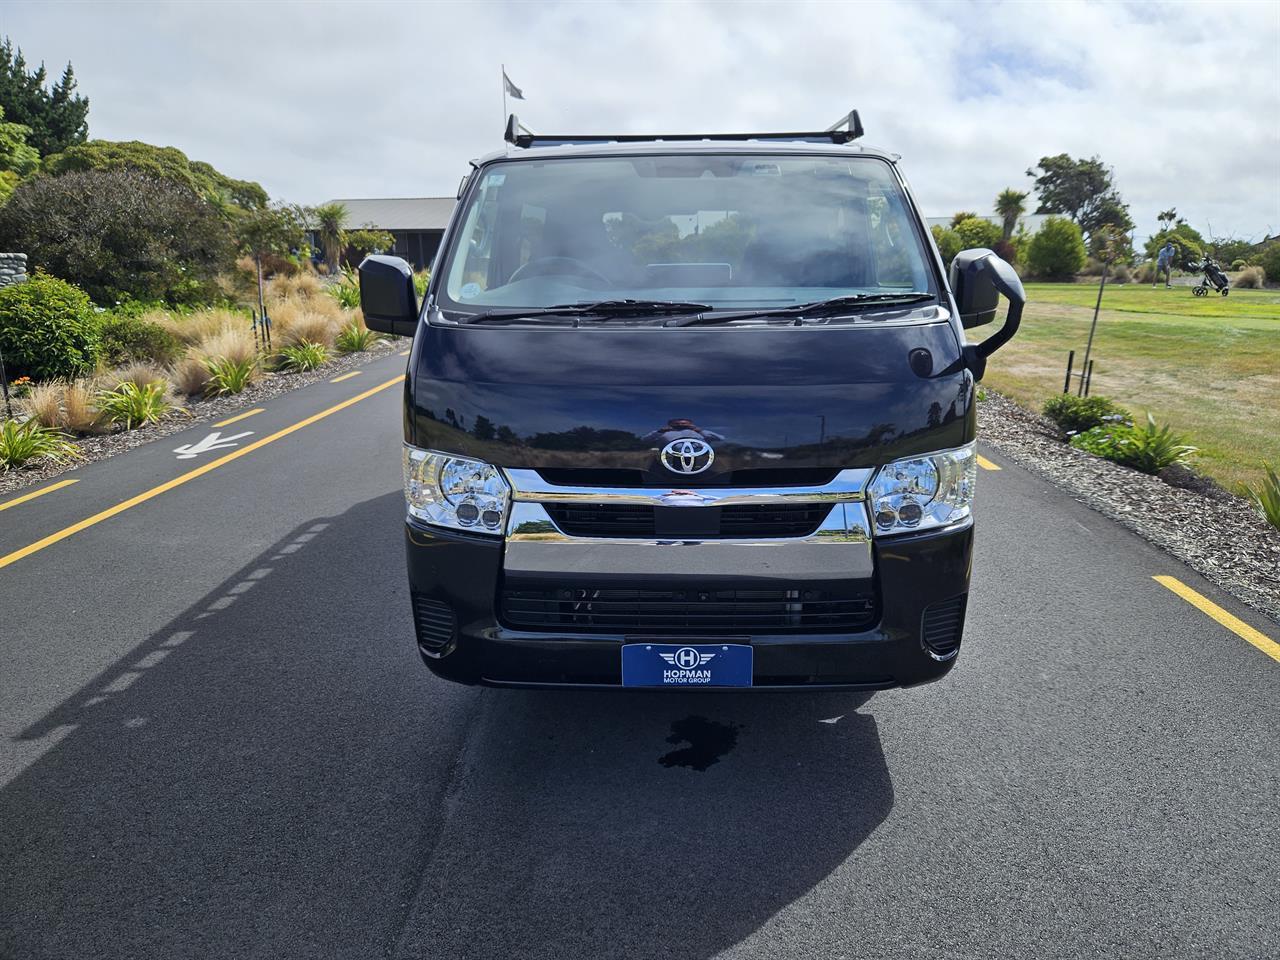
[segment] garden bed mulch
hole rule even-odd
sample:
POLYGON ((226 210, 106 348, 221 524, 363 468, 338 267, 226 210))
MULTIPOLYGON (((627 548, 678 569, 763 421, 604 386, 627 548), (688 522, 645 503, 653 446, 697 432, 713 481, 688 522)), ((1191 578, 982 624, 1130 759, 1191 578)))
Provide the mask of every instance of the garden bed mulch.
POLYGON ((328 380, 342 373, 404 348, 405 342, 378 340, 367 351, 342 355, 314 370, 304 373, 267 373, 240 394, 217 398, 190 400, 183 407, 173 410, 159 423, 128 431, 123 430, 78 438, 74 442, 80 454, 80 459, 61 464, 47 463, 33 464, 0 473, 0 496, 42 482, 87 463, 105 459, 146 443, 182 431, 197 423, 221 419, 297 388, 328 380))
POLYGON ((1115 520, 1176 557, 1247 604, 1280 623, 1280 531, 1270 526, 1251 504, 1184 469, 1166 471, 1170 483, 1080 451, 1062 441, 1054 423, 987 389, 978 407, 979 438, 1025 468, 1066 490, 1077 500, 1115 520))

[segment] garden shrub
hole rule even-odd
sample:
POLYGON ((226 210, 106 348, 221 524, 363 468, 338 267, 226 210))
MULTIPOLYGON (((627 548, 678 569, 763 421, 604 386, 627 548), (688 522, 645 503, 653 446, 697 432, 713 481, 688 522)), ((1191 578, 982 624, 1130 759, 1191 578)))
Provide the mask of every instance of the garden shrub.
POLYGON ((197 396, 208 392, 212 377, 209 369, 203 361, 197 357, 188 356, 178 362, 171 371, 172 380, 175 387, 179 392, 188 396, 197 396))
POLYGON ((336 283, 329 285, 326 290, 344 309, 354 309, 360 306, 360 290, 358 278, 355 271, 350 268, 346 268, 342 272, 340 280, 336 283))
POLYGON ((36 379, 71 378, 94 368, 99 356, 100 344, 97 315, 88 296, 76 286, 46 274, 37 273, 25 282, 0 289, 0 344, 10 375, 29 375, 36 379))
MULTIPOLYGON (((137 141, 116 141, 93 140, 64 147, 62 151, 45 157, 42 165, 44 172, 54 178, 79 172, 105 171, 110 172, 127 171, 180 186, 206 200, 218 199, 226 208, 238 207, 242 210, 255 210, 267 205, 268 197, 263 187, 256 182, 239 180, 224 175, 207 163, 191 160, 181 151, 173 147, 162 147, 137 141)), ((229 219, 235 215, 231 209, 226 209, 225 216, 229 219)))
POLYGON ((1129 430, 1129 426, 1121 423, 1114 423, 1095 426, 1071 437, 1070 445, 1076 448, 1103 458, 1117 462, 1122 458, 1122 439, 1129 430))
POLYGON ((1073 221, 1062 217, 1049 216, 1032 238, 1027 249, 1027 265, 1031 274, 1042 279, 1056 280, 1071 279, 1085 264, 1086 250, 1080 229, 1073 221))
POLYGON ((335 339, 335 344, 338 350, 344 353, 364 352, 377 340, 377 334, 366 327, 358 316, 343 326, 335 339))
POLYGON ((174 304, 199 303, 217 297, 217 274, 233 265, 232 232, 212 205, 186 187, 166 180, 154 179, 132 170, 93 170, 54 176, 38 176, 22 182, 0 210, 0 248, 23 251, 54 274, 80 285, 99 305, 108 306, 124 300, 163 301, 174 304))
POLYGON ((162 393, 167 392, 169 385, 169 380, 165 371, 153 365, 142 362, 137 362, 114 370, 108 375, 103 378, 108 390, 113 390, 125 383, 132 383, 140 387, 144 387, 156 384, 160 385, 162 393))
POLYGON ((1242 259, 1236 259, 1231 264, 1231 269, 1233 272, 1245 269, 1248 265, 1246 261, 1242 259))
POLYGON ((297 262, 284 255, 269 252, 261 254, 261 260, 264 277, 270 278, 279 276, 290 277, 298 275, 302 269, 297 262))
POLYGON ((167 382, 155 382, 142 384, 132 381, 124 381, 113 390, 104 392, 97 397, 97 405, 103 419, 110 423, 124 425, 125 429, 131 429, 149 423, 158 423, 171 407, 165 397, 167 382))
POLYGON ((296 307, 291 304, 281 304, 272 315, 280 344, 287 346, 297 345, 303 342, 321 344, 327 347, 333 346, 338 330, 338 324, 335 319, 314 311, 308 307, 296 307))
POLYGON ((1234 282, 1235 287, 1243 289, 1260 289, 1264 287, 1265 283, 1265 275, 1263 267, 1253 266, 1245 268, 1234 282))
POLYGON ((1265 478, 1257 488, 1245 486, 1244 491, 1256 504, 1269 524, 1280 530, 1280 477, 1275 468, 1268 464, 1264 464, 1265 478))
POLYGON ((1123 284, 1131 281, 1132 275, 1130 268, 1127 264, 1119 263, 1112 267, 1110 278, 1114 282, 1123 284))
POLYGON ((963 248, 962 240, 954 230, 935 225, 930 228, 945 268, 949 266, 952 260, 963 248))
POLYGON ((1262 267, 1267 281, 1274 283, 1280 283, 1280 242, 1274 242, 1257 257, 1257 264, 1262 267))
POLYGON ((1079 397, 1068 394, 1053 396, 1043 404, 1042 412, 1068 434, 1078 433, 1109 423, 1128 423, 1132 420, 1129 412, 1105 396, 1097 395, 1086 397, 1079 397))
POLYGON ((1197 449, 1184 443, 1184 437, 1173 433, 1168 426, 1158 427, 1149 412, 1144 426, 1136 427, 1123 422, 1114 422, 1093 427, 1073 437, 1069 443, 1074 447, 1153 476, 1172 464, 1184 464, 1197 449))
POLYGON ((45 427, 59 429, 78 435, 96 433, 100 430, 99 415, 93 401, 95 388, 88 379, 71 381, 56 379, 35 385, 21 403, 22 409, 34 421, 45 427))
POLYGON ((1171 241, 1175 249, 1174 267, 1184 270, 1194 271, 1206 250, 1205 240, 1200 233, 1186 223, 1179 223, 1170 229, 1162 230, 1148 238, 1144 246, 1145 256, 1154 261, 1166 241, 1171 241))
POLYGON ((295 345, 285 347, 281 352, 279 364, 280 369, 291 372, 306 372, 317 368, 329 360, 328 349, 322 344, 303 341, 295 345))
POLYGON ((976 216, 970 216, 954 225, 953 229, 961 242, 961 249, 980 248, 992 249, 1003 240, 1003 233, 1001 227, 984 218, 976 216))
POLYGON ((32 385, 21 401, 21 409, 30 419, 34 420, 44 427, 55 428, 62 424, 62 396, 65 383, 59 379, 32 385))
POLYGON ((171 332, 158 324, 139 316, 127 314, 109 315, 102 321, 100 328, 101 344, 101 357, 107 364, 115 366, 135 362, 146 362, 163 365, 169 364, 182 353, 183 345, 171 332))
POLYGON ((206 357, 204 361, 210 375, 206 388, 207 393, 213 396, 226 396, 242 393, 258 375, 259 369, 257 357, 241 358, 219 355, 206 357))
POLYGON ((220 357, 227 358, 238 364, 257 361, 257 347, 250 331, 244 327, 225 328, 202 342, 195 352, 204 357, 220 357))
POLYGON ((57 462, 66 462, 79 456, 79 452, 60 430, 45 427, 35 420, 31 419, 21 423, 15 420, 7 420, 0 424, 0 469, 5 470, 20 467, 31 461, 45 459, 57 462))

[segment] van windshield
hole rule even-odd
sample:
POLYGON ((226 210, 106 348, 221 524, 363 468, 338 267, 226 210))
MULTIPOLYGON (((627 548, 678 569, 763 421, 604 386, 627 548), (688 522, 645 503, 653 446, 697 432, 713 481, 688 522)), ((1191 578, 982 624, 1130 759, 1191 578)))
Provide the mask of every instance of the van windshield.
POLYGON ((437 299, 442 309, 466 314, 608 300, 693 301, 718 310, 768 309, 847 296, 935 291, 924 249, 894 172, 887 162, 873 157, 684 154, 680 155, 530 160, 497 163, 486 167, 461 216, 445 260, 437 299))

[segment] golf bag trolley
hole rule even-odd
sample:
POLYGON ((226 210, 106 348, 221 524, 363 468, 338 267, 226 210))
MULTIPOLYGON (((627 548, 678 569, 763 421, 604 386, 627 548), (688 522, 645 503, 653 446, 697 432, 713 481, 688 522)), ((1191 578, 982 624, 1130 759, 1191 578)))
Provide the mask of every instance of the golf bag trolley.
POLYGON ((1198 266, 1203 273, 1203 278, 1193 289, 1193 295, 1200 297, 1207 296, 1211 287, 1216 290, 1225 298, 1229 293, 1229 281, 1217 263, 1206 255, 1198 266))

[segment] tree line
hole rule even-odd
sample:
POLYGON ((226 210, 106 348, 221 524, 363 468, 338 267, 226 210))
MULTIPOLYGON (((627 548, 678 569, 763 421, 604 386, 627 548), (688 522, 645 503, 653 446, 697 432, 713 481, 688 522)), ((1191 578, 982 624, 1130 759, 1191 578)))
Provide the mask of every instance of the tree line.
POLYGON ((44 64, 31 69, 21 49, 6 38, 0 42, 0 248, 27 253, 33 265, 82 288, 101 307, 132 301, 190 305, 217 301, 225 295, 219 279, 231 269, 237 256, 248 256, 268 271, 310 260, 309 233, 318 237, 330 272, 338 271, 344 254, 390 248, 392 236, 369 228, 349 229, 347 210, 337 203, 313 208, 272 200, 259 182, 231 177, 173 147, 89 139, 89 99, 79 94, 71 63, 51 86, 44 64))
POLYGON ((1033 213, 1050 215, 1038 232, 1030 234, 1018 226, 1033 192, 1006 188, 994 200, 993 211, 1002 219, 999 226, 971 211, 956 212, 949 227, 934 226, 933 233, 946 263, 962 250, 974 246, 991 248, 1007 260, 1018 264, 1029 275, 1045 279, 1067 279, 1082 271, 1091 260, 1104 269, 1113 264, 1127 267, 1142 259, 1152 260, 1167 240, 1175 246, 1175 266, 1192 270, 1206 254, 1226 266, 1235 269, 1267 259, 1267 250, 1249 240, 1207 239, 1172 208, 1158 214, 1159 229, 1144 242, 1141 258, 1131 245, 1135 224, 1116 185, 1113 170, 1098 157, 1074 159, 1066 153, 1044 157, 1025 173, 1032 178, 1037 205, 1033 213))

